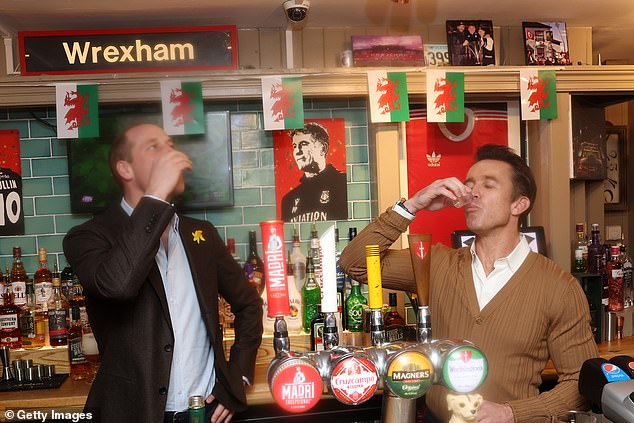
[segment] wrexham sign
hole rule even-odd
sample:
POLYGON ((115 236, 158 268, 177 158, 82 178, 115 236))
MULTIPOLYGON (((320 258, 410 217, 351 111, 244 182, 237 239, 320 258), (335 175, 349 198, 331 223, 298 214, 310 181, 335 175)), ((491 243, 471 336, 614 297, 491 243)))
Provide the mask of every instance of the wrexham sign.
POLYGON ((110 30, 62 31, 46 31, 22 32, 18 33, 22 75, 100 73, 138 72, 159 71, 226 69, 237 69, 237 38, 235 26, 203 26, 201 27, 178 27, 110 30))

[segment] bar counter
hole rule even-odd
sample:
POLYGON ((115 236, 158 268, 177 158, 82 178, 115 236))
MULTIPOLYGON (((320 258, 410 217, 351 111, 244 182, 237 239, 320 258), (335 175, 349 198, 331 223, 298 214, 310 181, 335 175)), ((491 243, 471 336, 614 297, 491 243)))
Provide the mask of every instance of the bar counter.
MULTIPOLYGON (((59 389, 37 390, 0 393, 0 421, 7 421, 5 417, 5 409, 22 409, 30 411, 53 409, 62 412, 81 412, 91 385, 84 381, 74 381, 68 378, 59 389)), ((273 403, 266 380, 266 372, 270 358, 266 360, 257 359, 254 384, 247 388, 247 397, 249 405, 256 408, 265 407, 270 407, 282 414, 282 410, 273 403)), ((600 356, 606 359, 619 355, 625 355, 634 356, 634 337, 629 337, 622 340, 607 342, 598 345, 600 356)), ((555 369, 550 366, 543 373, 544 379, 556 379, 555 369)), ((321 402, 337 402, 331 395, 324 394, 321 402)), ((342 406, 337 408, 347 409, 352 408, 356 410, 355 415, 364 409, 363 405, 355 407, 342 406)), ((370 402, 367 408, 380 408, 380 401, 370 402)), ((269 356, 268 352, 262 355, 269 356)))

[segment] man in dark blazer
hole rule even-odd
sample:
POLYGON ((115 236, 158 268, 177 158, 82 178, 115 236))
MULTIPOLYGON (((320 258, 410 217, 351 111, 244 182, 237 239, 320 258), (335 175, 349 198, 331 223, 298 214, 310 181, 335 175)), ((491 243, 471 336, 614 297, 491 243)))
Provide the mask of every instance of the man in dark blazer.
POLYGON ((101 364, 86 403, 86 410, 98 414, 103 422, 186 422, 187 398, 192 394, 206 397, 208 418, 213 422, 228 422, 235 412, 246 408, 244 385, 253 381, 255 360, 262 333, 262 303, 254 287, 248 284, 240 267, 228 251, 213 225, 209 222, 178 216, 169 201, 184 190, 183 172, 191 170, 191 161, 185 154, 174 149, 172 140, 159 126, 140 123, 127 129, 111 146, 110 166, 123 191, 123 199, 95 218, 69 231, 64 240, 64 253, 83 284, 88 313, 101 355, 101 364), (229 302, 235 315, 235 342, 231 349, 229 362, 225 358, 222 333, 219 324, 218 293, 229 302))

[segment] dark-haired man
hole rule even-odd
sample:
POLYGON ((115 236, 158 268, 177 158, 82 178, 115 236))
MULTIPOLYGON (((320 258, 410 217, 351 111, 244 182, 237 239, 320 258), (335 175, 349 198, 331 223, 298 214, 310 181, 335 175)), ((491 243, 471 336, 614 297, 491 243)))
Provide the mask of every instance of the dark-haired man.
MULTIPOLYGON (((548 258, 532 252, 519 229, 522 218, 531 210, 536 194, 536 185, 531 171, 522 159, 505 146, 487 145, 480 148, 464 182, 450 178, 435 181, 406 200, 399 202, 362 231, 342 253, 340 263, 353 279, 367 280, 364 245, 375 244, 380 245, 383 286, 416 292, 409 251, 388 249, 401 235, 419 210, 437 211, 453 205, 460 198, 472 196, 472 201, 463 206, 468 228, 477 235, 472 246, 453 250, 441 245, 434 245, 431 250, 430 303, 435 339, 464 339, 474 342, 484 353, 488 360, 488 377, 478 391, 485 399, 477 415, 477 421, 482 423, 549 422, 571 410, 580 409, 585 406, 577 387, 579 369, 585 360, 597 356, 597 349, 590 330, 588 303, 579 283, 548 258), (551 391, 540 393, 541 373, 550 358, 559 374, 559 384, 551 391)), ((449 421, 446 398, 447 389, 435 384, 426 394, 427 422, 449 421)))
POLYGON ((227 249, 212 223, 176 214, 170 200, 184 191, 183 173, 192 169, 192 162, 185 154, 176 150, 170 137, 157 125, 138 124, 129 128, 112 143, 110 151, 111 170, 122 188, 123 198, 100 215, 70 230, 64 240, 64 254, 82 282, 89 316, 101 357, 101 364, 86 403, 87 411, 98 414, 100 422, 187 422, 188 397, 201 394, 207 401, 207 421, 228 423, 235 412, 247 408, 244 384, 253 381, 255 359, 262 335, 261 299, 227 249), (235 339, 228 362, 225 358, 222 333, 219 325, 218 294, 228 301, 235 316, 235 339))
POLYGON ((345 219, 347 218, 347 197, 346 174, 341 172, 326 161, 330 140, 327 130, 320 124, 313 122, 309 122, 301 129, 293 130, 291 134, 294 158, 299 170, 304 172, 299 185, 287 193, 282 199, 282 219, 286 222, 306 222, 345 219))

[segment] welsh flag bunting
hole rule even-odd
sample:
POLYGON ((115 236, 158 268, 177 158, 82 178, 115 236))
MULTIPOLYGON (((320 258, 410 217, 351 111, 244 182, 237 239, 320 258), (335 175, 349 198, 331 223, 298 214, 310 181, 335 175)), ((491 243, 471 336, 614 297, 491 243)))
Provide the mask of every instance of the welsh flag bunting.
POLYGON ((205 125, 202 96, 202 84, 199 82, 184 82, 177 80, 169 80, 160 82, 161 90, 163 121, 163 127, 166 133, 170 135, 197 134, 201 134, 205 133, 205 125))
POLYGON ((554 70, 539 70, 534 68, 520 70, 521 111, 522 120, 557 119, 556 81, 556 74, 554 70))
POLYGON ((99 137, 98 89, 96 84, 86 84, 64 83, 62 84, 56 84, 56 103, 57 137, 61 139, 67 139, 99 137))
POLYGON ((301 128, 304 126, 304 117, 303 100, 302 81, 301 77, 289 77, 274 76, 261 78, 264 121, 265 130, 279 130, 301 128))
POLYGON ((427 122, 464 122, 464 72, 448 72, 441 70, 428 70, 426 73, 426 82, 427 122))
POLYGON ((367 73, 368 81, 368 88, 370 100, 371 120, 373 123, 382 122, 401 122, 410 120, 406 72, 370 71, 367 73))

